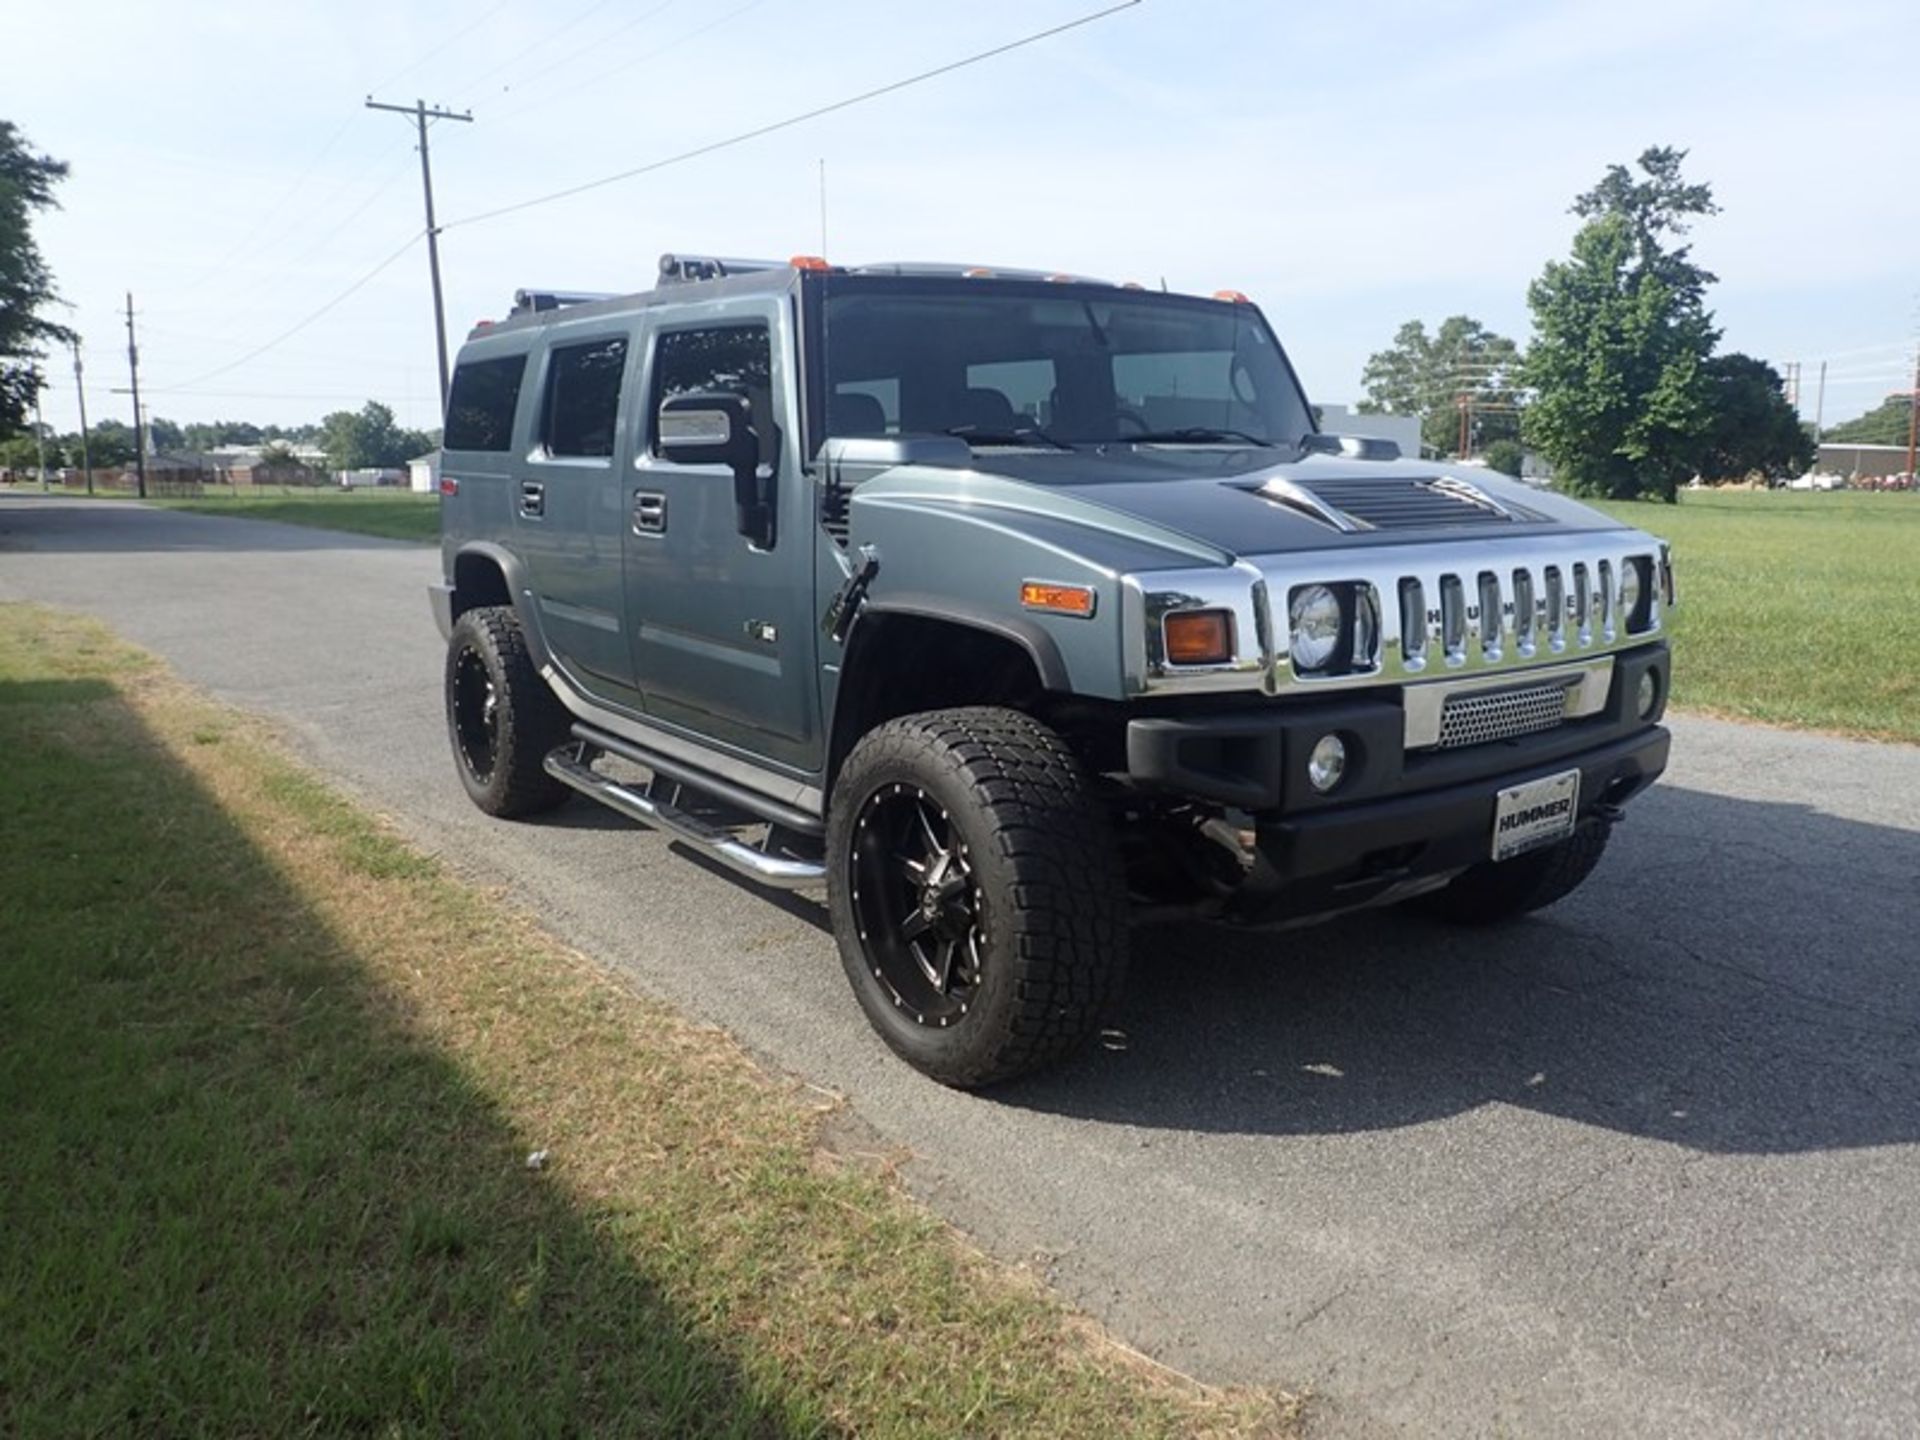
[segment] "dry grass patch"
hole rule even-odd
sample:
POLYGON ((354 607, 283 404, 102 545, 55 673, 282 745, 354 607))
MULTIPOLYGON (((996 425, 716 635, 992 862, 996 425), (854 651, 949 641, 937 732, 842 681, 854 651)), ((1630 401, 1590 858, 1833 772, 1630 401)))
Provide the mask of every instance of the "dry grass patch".
POLYGON ((1 798, 0 1019, 0 1131, 11 1173, 0 1199, 0 1432, 622 1433, 656 1435, 1270 1435, 1293 1427, 1287 1396, 1210 1390, 1136 1358, 1019 1274, 985 1260, 872 1167, 831 1160, 817 1142, 829 1098, 761 1071, 725 1035, 648 1001, 452 877, 286 759, 259 724, 213 706, 89 624, 24 607, 0 607, 0 746, 12 758, 1 798))

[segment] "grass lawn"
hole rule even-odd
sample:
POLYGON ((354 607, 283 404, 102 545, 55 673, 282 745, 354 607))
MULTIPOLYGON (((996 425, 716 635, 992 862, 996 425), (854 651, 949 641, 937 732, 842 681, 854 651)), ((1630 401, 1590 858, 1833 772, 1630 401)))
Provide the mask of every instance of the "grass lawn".
POLYGON ((762 1073, 726 1036, 650 1002, 449 875, 285 758, 264 726, 210 704, 92 624, 30 607, 0 605, 0 847, 0 1154, 0 1434, 573 1434, 657 1436, 1281 1434, 1294 1424, 1284 1396, 1209 1391, 1131 1356, 1021 1275, 985 1260, 888 1181, 882 1165, 821 1148, 832 1097, 762 1073))
POLYGON ((1920 742, 1920 493, 1683 492, 1681 504, 1630 503, 1606 505, 1608 512, 1673 542, 1681 607, 1674 620, 1675 701, 1680 705, 1740 718, 1920 742))
POLYGON ((199 513, 237 516, 353 532, 399 540, 437 542, 439 535, 438 495, 391 489, 340 490, 336 489, 292 488, 259 493, 213 494, 191 499, 156 499, 147 503, 199 513))

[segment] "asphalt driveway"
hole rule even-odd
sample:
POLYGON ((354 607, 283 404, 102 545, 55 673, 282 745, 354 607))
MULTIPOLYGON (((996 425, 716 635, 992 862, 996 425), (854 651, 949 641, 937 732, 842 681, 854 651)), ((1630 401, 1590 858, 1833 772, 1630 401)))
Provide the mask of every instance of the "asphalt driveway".
POLYGON ((578 803, 541 825, 490 822, 467 803, 451 770, 438 706, 439 643, 423 598, 435 551, 355 536, 118 504, 0 496, 0 595, 91 611, 221 697, 277 719, 311 760, 468 874, 504 886, 559 934, 697 1016, 725 1025, 770 1061, 844 1093, 884 1143, 912 1152, 909 1174, 932 1202, 1003 1255, 1033 1259, 1062 1290, 1148 1353, 1204 1377, 1312 1384, 1329 1434, 1920 1434, 1920 752, 1685 718, 1675 722, 1674 770, 1633 812, 1593 882, 1548 914, 1498 934, 1465 933, 1388 915, 1255 939, 1176 927, 1144 933, 1120 1043, 1059 1072, 978 1098, 946 1092, 893 1061, 853 1005, 817 906, 759 895, 614 816, 578 803))

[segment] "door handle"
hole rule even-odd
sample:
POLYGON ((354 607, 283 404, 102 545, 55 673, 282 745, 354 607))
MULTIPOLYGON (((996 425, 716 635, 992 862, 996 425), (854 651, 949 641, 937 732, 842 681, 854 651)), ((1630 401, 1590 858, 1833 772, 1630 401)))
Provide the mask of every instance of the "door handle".
POLYGON ((667 498, 663 492, 636 491, 634 495, 633 517, 632 522, 635 533, 652 535, 663 534, 667 527, 667 498))
POLYGON ((520 485, 520 510, 523 515, 530 517, 544 517, 544 483, 523 480, 520 485))

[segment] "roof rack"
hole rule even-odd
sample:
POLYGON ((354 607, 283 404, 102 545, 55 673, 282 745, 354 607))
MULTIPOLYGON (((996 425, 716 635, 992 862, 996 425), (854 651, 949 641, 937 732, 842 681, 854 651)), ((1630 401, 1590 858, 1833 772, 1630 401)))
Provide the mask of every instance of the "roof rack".
POLYGON ((511 315, 551 311, 569 306, 596 302, 616 298, 613 292, 588 292, 529 289, 516 289, 511 315))
POLYGON ((789 262, 785 261, 677 254, 671 252, 661 255, 659 266, 661 283, 704 281, 725 278, 729 276, 787 268, 789 262))

